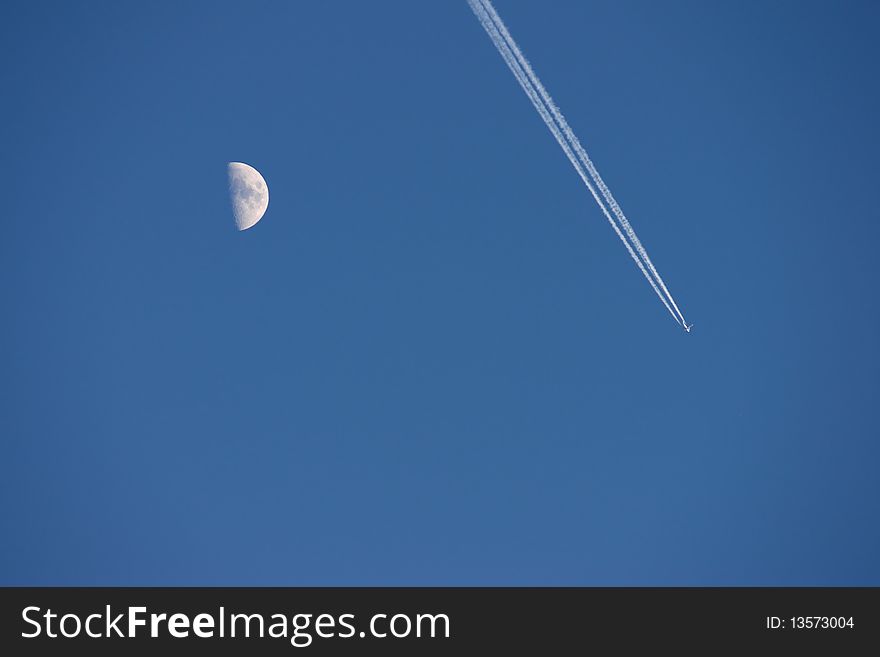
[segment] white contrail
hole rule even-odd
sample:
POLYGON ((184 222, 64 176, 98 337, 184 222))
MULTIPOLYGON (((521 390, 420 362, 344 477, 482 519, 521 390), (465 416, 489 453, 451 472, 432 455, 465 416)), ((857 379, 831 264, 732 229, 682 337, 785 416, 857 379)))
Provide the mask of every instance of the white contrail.
POLYGON ((602 210, 609 222, 648 281, 673 318, 680 323, 680 321, 640 259, 614 220, 593 186, 579 161, 539 97, 536 90, 531 85, 525 73, 520 67, 511 51, 489 16, 477 0, 468 0, 471 7, 504 60, 517 79, 536 109, 602 210))
POLYGON ((587 170, 606 202, 613 212, 638 252, 675 309, 682 322, 686 325, 685 319, 663 281, 629 222, 574 133, 518 46, 495 9, 490 0, 481 0, 483 6, 498 29, 531 83, 537 91, 587 170))
POLYGON ((489 0, 468 0, 469 4, 505 61, 564 150, 632 256, 661 300, 678 323, 687 326, 684 318, 637 236, 574 133, 531 67, 489 0), (623 235, 584 173, 584 166, 594 183, 641 257, 636 256, 630 244, 623 235), (572 159, 572 148, 581 162, 572 159), (657 288, 658 283, 664 293, 657 288))

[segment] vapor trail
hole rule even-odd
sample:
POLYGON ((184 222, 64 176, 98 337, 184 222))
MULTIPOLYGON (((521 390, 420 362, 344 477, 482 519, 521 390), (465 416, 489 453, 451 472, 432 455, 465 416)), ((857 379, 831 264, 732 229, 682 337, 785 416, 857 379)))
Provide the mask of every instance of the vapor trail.
POLYGON ((468 0, 469 4, 499 52, 562 148, 634 260, 672 316, 679 324, 686 326, 684 318, 637 236, 574 133, 568 125, 560 111, 536 75, 489 0, 468 0), (632 246, 609 213, 606 202, 631 241, 632 246), (597 194, 593 185, 599 189, 605 202, 597 194), (633 244, 639 254, 634 253, 633 244), (585 167, 590 179, 584 171, 585 167))
POLYGON ((629 222, 574 133, 518 46, 495 9, 490 0, 480 0, 484 8, 499 31, 531 83, 539 94, 590 175, 608 205, 617 218, 632 243, 675 309, 682 323, 686 324, 685 319, 663 281, 629 222))

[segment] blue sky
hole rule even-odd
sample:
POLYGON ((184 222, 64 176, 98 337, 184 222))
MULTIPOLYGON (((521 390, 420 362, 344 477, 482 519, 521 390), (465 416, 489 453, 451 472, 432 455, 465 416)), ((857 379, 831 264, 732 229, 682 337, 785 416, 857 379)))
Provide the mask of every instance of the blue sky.
POLYGON ((1 14, 0 168, 7 226, 0 244, 0 437, 0 584, 555 585, 880 585, 879 479, 880 311, 877 271, 878 5, 870 2, 496 2, 496 6, 620 202, 695 331, 685 335, 659 303, 464 2, 180 2, 4 3, 1 14), (270 188, 269 210, 256 228, 235 231, 225 186, 227 161, 243 161, 261 170, 270 188))

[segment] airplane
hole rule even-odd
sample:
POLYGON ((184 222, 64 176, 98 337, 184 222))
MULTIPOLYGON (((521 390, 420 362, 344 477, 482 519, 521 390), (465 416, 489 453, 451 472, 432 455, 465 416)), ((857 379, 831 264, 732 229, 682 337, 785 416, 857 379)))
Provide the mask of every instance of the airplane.
POLYGON ((693 327, 693 323, 689 325, 685 324, 684 323, 684 328, 687 333, 690 333, 691 328, 693 327))

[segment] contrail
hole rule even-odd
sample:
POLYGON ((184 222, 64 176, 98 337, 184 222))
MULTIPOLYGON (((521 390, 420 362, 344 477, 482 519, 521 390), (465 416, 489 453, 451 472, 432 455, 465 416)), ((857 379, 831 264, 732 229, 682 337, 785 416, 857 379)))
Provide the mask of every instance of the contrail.
POLYGON ((484 8, 501 34, 531 83, 539 94, 590 175, 608 205, 619 221, 647 267, 651 272, 675 309, 682 323, 686 324, 685 319, 630 224, 578 139, 525 57, 492 4, 490 0, 481 0, 484 8))
POLYGON ((489 16, 477 0, 467 0, 501 55, 513 73, 563 150, 601 209, 643 274, 675 320, 680 323, 680 321, 642 262, 613 219, 588 178, 577 158, 530 83, 525 73, 520 67, 511 51, 489 16))
POLYGON ((678 323, 687 327, 685 320, 634 231, 611 194, 595 167, 559 110, 523 55, 489 0, 468 0, 469 4, 499 52, 580 176, 614 229, 664 305, 678 323), (607 209, 606 202, 640 254, 640 260, 607 209), (593 183, 599 189, 605 202, 597 195, 593 183), (592 179, 593 185, 585 173, 584 167, 592 179), (658 282, 663 291, 658 288, 658 282))

